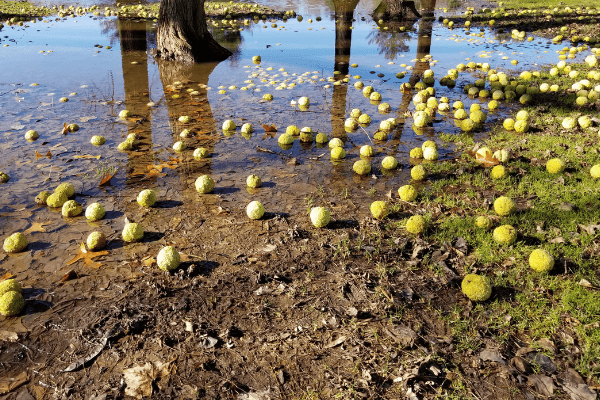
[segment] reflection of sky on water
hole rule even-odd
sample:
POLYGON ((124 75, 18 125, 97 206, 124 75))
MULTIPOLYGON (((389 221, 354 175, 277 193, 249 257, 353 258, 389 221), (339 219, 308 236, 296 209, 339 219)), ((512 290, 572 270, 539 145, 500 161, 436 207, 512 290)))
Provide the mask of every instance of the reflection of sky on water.
MULTIPOLYGON (((0 49, 1 93, 19 90, 16 96, 0 96, 0 130, 8 132, 0 141, 10 153, 0 170, 13 161, 32 152, 36 145, 17 143, 10 135, 22 135, 26 129, 36 129, 48 138, 49 146, 70 143, 76 151, 95 154, 99 151, 89 144, 90 134, 103 134, 110 140, 103 149, 109 162, 130 163, 126 155, 113 151, 122 137, 135 128, 118 121, 115 115, 125 107, 137 110, 135 114, 143 114, 151 128, 149 143, 154 150, 166 154, 182 129, 172 122, 173 116, 192 114, 199 108, 194 101, 172 102, 164 88, 175 80, 192 80, 190 87, 202 81, 212 88, 207 93, 210 104, 212 130, 221 135, 219 128, 224 119, 233 118, 239 126, 246 122, 254 124, 258 131, 250 138, 243 138, 238 132, 231 138, 220 138, 214 148, 216 155, 209 164, 213 174, 224 173, 233 169, 243 175, 251 168, 257 168, 267 175, 282 162, 280 156, 266 153, 257 154, 256 146, 282 153, 275 138, 263 137, 262 123, 272 123, 281 128, 292 124, 331 134, 353 107, 371 115, 373 122, 370 127, 348 135, 348 159, 344 167, 332 167, 325 149, 297 143, 285 154, 303 159, 303 164, 297 167, 308 180, 322 180, 337 176, 352 181, 351 163, 356 160, 359 146, 371 143, 369 138, 382 120, 393 116, 401 120, 405 110, 414 110, 410 97, 398 91, 399 84, 409 80, 413 72, 401 65, 415 66, 416 48, 431 46, 429 52, 438 62, 431 66, 438 78, 459 63, 488 62, 495 68, 509 71, 558 61, 555 51, 564 46, 551 44, 546 40, 522 42, 490 40, 491 31, 486 30, 483 37, 469 36, 463 29, 448 30, 437 22, 415 21, 412 32, 393 33, 375 29, 376 25, 365 13, 372 6, 362 0, 354 15, 349 62, 358 64, 358 68, 349 68, 349 74, 361 76, 365 85, 372 85, 392 107, 392 113, 384 116, 353 85, 356 79, 337 87, 327 80, 342 59, 335 56, 336 32, 330 6, 325 3, 302 3, 306 8, 303 23, 295 20, 252 23, 241 31, 214 32, 235 54, 229 59, 202 71, 200 67, 187 71, 160 71, 157 62, 145 52, 154 46, 155 40, 150 23, 141 25, 141 51, 121 52, 121 39, 128 28, 115 19, 95 19, 88 16, 55 21, 30 23, 28 28, 5 27, 0 49), (75 121, 89 116, 96 117, 83 124, 82 135, 62 138, 58 133, 64 121, 75 121), (307 95, 311 100, 310 110, 302 113, 290 105, 290 100, 307 95), (263 61, 258 69, 251 61, 253 55, 261 55, 263 61), (58 98, 77 92, 68 103, 58 104, 58 98), (247 91, 240 90, 250 78, 256 86, 247 91), (261 99, 264 93, 274 94, 274 101, 266 102, 261 99), (158 103, 157 107, 148 110, 144 104, 150 100, 158 103), (408 72, 404 80, 394 77, 400 71, 408 72), (512 59, 520 60, 518 68, 509 64, 512 59), (218 86, 224 86, 225 94, 218 94, 218 86), (282 81, 289 87, 277 90, 282 81), (431 38, 423 37, 433 27, 431 38), (32 82, 40 83, 38 87, 29 87, 32 82), (279 30, 270 26, 276 22, 279 30), (114 99, 116 103, 102 103, 114 99), (297 87, 289 89, 291 82, 297 87)), ((412 131, 410 117, 386 143, 375 144, 380 154, 395 154, 404 167, 408 166, 407 154, 410 149, 433 137, 434 132, 459 132, 450 117, 438 116, 433 129, 421 136, 412 131)), ((459 87, 474 79, 476 73, 460 73, 459 84, 453 91, 436 84, 437 97, 448 96, 451 101, 462 100, 467 104, 481 101, 467 99, 459 87)), ((396 172, 370 184, 396 186, 406 180, 405 175, 396 172)), ((68 165, 70 172, 85 174, 85 167, 68 165)), ((451 149, 441 148, 442 157, 448 157, 451 149)), ((490 113, 489 123, 501 117, 490 113)))

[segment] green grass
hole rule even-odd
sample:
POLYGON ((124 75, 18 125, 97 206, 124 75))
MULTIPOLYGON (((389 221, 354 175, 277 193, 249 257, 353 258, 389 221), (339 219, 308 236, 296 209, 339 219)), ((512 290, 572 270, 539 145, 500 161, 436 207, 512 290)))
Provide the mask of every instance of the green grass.
MULTIPOLYGON (((560 124, 565 116, 594 115, 594 108, 577 107, 574 103, 575 97, 567 93, 573 83, 586 77, 591 68, 584 64, 569 64, 581 74, 576 80, 565 75, 551 76, 546 68, 536 77, 526 82, 519 80, 519 84, 538 87, 542 83, 559 84, 559 94, 535 94, 530 105, 522 107, 529 111, 531 131, 523 134, 507 131, 499 124, 491 128, 490 137, 482 144, 493 149, 510 148, 512 158, 505 165, 509 173, 505 179, 493 180, 490 175, 491 168, 481 167, 467 152, 475 145, 468 136, 440 134, 442 141, 453 144, 464 153, 458 159, 425 164, 430 177, 428 184, 419 188, 420 193, 414 207, 401 203, 391 205, 393 213, 403 213, 401 219, 390 220, 384 230, 393 236, 408 235, 403 229, 408 214, 417 212, 427 217, 430 226, 423 238, 435 247, 464 237, 471 250, 463 262, 453 266, 459 274, 476 273, 487 275, 494 285, 493 295, 488 301, 476 304, 465 319, 464 307, 457 303, 449 310, 436 310, 452 331, 456 352, 476 351, 484 345, 475 328, 485 326, 500 344, 509 344, 516 338, 532 345, 537 339, 550 338, 560 350, 572 344, 566 338, 570 337, 583 353, 575 358, 573 366, 584 376, 600 382, 600 291, 579 286, 579 280, 585 279, 600 288, 600 230, 587 232, 588 226, 600 223, 600 188, 589 172, 591 166, 600 162, 598 127, 566 131, 560 124), (491 216, 495 226, 511 223, 519 232, 518 240, 511 247, 494 243, 492 232, 476 228, 474 222, 478 215, 491 216), (547 249, 555 257, 555 269, 550 273, 538 273, 529 267, 528 256, 536 248, 547 249), (513 198, 518 204, 519 211, 507 217, 496 216, 491 203, 501 195, 513 198), (546 169, 546 161, 557 156, 566 163, 565 172, 551 175, 546 169)), ((434 275, 440 275, 438 268, 425 253, 420 265, 434 275)), ((388 276, 384 266, 379 265, 380 276, 388 276)), ((594 87, 600 83, 592 80, 594 87)))

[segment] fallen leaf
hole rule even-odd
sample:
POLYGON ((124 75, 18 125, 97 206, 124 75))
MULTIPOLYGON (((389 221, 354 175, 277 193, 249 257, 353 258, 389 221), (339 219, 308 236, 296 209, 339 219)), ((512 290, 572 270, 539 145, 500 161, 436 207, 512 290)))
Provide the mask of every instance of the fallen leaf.
POLYGON ((35 155, 37 160, 38 159, 44 157, 44 156, 35 150, 35 155))
POLYGON ((94 258, 110 254, 107 250, 95 252, 88 251, 84 243, 82 242, 77 255, 72 259, 67 262, 67 265, 71 265, 79 260, 84 260, 84 265, 89 266, 93 268, 99 268, 103 264, 98 262, 93 261, 94 258))
POLYGON ((61 278, 61 283, 67 282, 67 281, 71 280, 76 279, 79 277, 77 273, 74 270, 70 270, 68 273, 64 274, 62 280, 61 278))
POLYGON ((275 125, 274 124, 268 125, 264 124, 262 125, 266 132, 277 132, 277 129, 275 125))
POLYGON ((28 373, 24 371, 15 377, 4 377, 0 379, 0 394, 8 393, 19 387, 29 381, 27 374, 28 373))
POLYGON ((74 156, 74 159, 100 159, 101 157, 101 155, 94 156, 87 154, 83 155, 78 155, 74 156))
POLYGON ((10 273, 11 272, 7 272, 1 277, 0 278, 0 282, 10 278, 14 276, 16 276, 10 273))
POLYGON ((33 222, 31 227, 30 227, 23 232, 24 236, 34 232, 46 232, 46 231, 43 227, 44 225, 48 225, 51 221, 48 221, 44 222, 33 222))
POLYGON ((67 135, 70 131, 70 130, 67 124, 66 123, 62 124, 64 125, 62 130, 62 134, 65 135, 67 135))
POLYGON ((171 365, 172 362, 164 363, 156 360, 154 363, 146 362, 143 366, 137 365, 131 368, 123 370, 125 384, 126 382, 125 394, 139 399, 152 396, 153 392, 153 382, 161 389, 166 386, 166 382, 161 382, 159 378, 165 378, 173 372, 171 365))
POLYGON ((477 153, 475 153, 475 161, 485 167, 489 167, 494 166, 499 164, 499 160, 497 158, 493 157, 492 153, 486 151, 485 154, 477 153))
POLYGON ((109 183, 112 178, 116 175, 117 171, 116 169, 115 172, 111 174, 110 172, 105 173, 102 178, 98 186, 103 186, 109 183))

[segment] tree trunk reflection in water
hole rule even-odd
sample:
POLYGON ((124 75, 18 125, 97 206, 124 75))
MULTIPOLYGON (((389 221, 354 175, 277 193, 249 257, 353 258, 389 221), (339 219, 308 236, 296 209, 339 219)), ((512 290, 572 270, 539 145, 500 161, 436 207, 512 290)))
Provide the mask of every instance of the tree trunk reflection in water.
MULTIPOLYGON (((172 143, 183 140, 187 146, 195 148, 204 147, 212 155, 215 149, 215 145, 220 139, 215 125, 206 87, 210 75, 218 63, 206 63, 190 64, 161 60, 157 60, 159 73, 162 84, 171 125, 172 143), (192 138, 182 139, 179 134, 185 129, 191 130, 192 138), (177 120, 181 116, 188 116, 192 118, 192 122, 188 124, 182 124, 177 120), (199 93, 194 95, 189 94, 187 89, 192 89, 199 93), (179 94, 180 98, 173 98, 173 94, 179 94)), ((178 169, 182 185, 186 186, 188 175, 194 175, 210 174, 210 169, 212 157, 199 161, 186 162, 184 154, 175 156, 182 159, 178 169)), ((186 150, 185 154, 190 154, 190 150, 186 150)))
MULTIPOLYGON (((338 80, 344 78, 348 74, 351 48, 352 32, 352 24, 354 16, 354 12, 359 0, 334 0, 335 32, 335 59, 334 70, 341 73, 337 75, 338 80)), ((346 118, 346 104, 348 87, 347 83, 340 82, 340 85, 334 85, 333 90, 331 110, 331 116, 332 136, 337 137, 342 137, 346 136, 344 126, 344 122, 346 118)))
MULTIPOLYGON (((423 13, 423 17, 419 22, 417 47, 416 56, 416 62, 409 78, 409 83, 413 86, 421 79, 423 72, 430 68, 430 63, 428 58, 424 57, 430 53, 431 47, 432 26, 434 21, 433 14, 437 0, 422 0, 423 13)), ((390 143, 390 147, 388 154, 393 155, 397 152, 405 122, 405 114, 409 107, 414 93, 412 90, 403 94, 401 103, 398 108, 397 113, 397 117, 399 124, 394 133, 394 137, 390 143)))
POLYGON ((128 127, 127 133, 136 135, 139 139, 138 151, 128 153, 127 183, 134 183, 135 177, 148 172, 147 166, 153 164, 152 143, 151 116, 147 105, 150 101, 150 95, 148 75, 147 50, 147 27, 145 22, 137 22, 120 17, 117 21, 120 41, 125 98, 125 108, 135 116, 145 118, 139 123, 127 121, 128 127))

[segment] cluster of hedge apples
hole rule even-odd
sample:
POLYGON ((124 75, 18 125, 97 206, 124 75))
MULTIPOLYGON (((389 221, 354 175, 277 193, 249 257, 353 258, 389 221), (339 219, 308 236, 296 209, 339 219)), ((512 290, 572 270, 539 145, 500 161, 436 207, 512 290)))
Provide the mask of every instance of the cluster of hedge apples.
MULTIPOLYGON (((433 112, 448 113, 453 111, 456 123, 463 131, 470 132, 487 119, 479 104, 472 104, 468 114, 460 100, 451 105, 447 97, 436 99, 433 87, 429 86, 434 80, 434 71, 426 70, 422 81, 414 85, 418 92, 413 98, 416 110, 413 115, 413 128, 417 130, 431 123, 433 112)), ((492 89, 492 100, 487 104, 490 110, 498 107, 498 100, 511 100, 519 96, 521 104, 527 104, 537 92, 558 91, 558 86, 544 83, 539 86, 521 84, 517 81, 509 81, 506 75, 490 68, 489 64, 469 63, 450 70, 439 82, 450 86, 461 70, 479 68, 488 72, 488 80, 492 89)), ((296 138, 304 142, 328 143, 332 160, 345 159, 344 142, 338 138, 329 139, 325 133, 314 133, 310 127, 300 128, 290 125, 278 139, 279 146, 289 149, 296 138)), ((44 190, 34 199, 38 204, 61 209, 64 217, 74 217, 84 213, 82 206, 72 198, 76 192, 70 183, 61 183, 52 194, 44 190)), ((11 279, 0 282, 0 313, 7 316, 19 314, 24 306, 20 284, 11 279)), ((492 288, 488 277, 468 273, 462 283, 462 292, 473 301, 485 301, 491 296, 492 288)), ((591 70, 587 78, 575 83, 572 87, 578 94, 576 105, 583 105, 598 99, 600 85, 593 87, 590 80, 600 81, 600 72, 591 70)), ((477 151, 478 156, 496 158, 500 163, 491 170, 492 179, 502 179, 507 173, 503 164, 510 160, 510 153, 504 149, 494 151, 484 146, 477 151)), ((551 271, 555 258, 545 249, 536 249, 530 254, 529 263, 532 269, 541 272, 551 271)), ((166 271, 178 268, 181 256, 173 246, 165 246, 158 252, 157 263, 159 268, 166 271)), ((529 131, 529 113, 521 109, 514 118, 507 118, 503 123, 505 129, 523 133, 529 131)), ((511 245, 517 240, 517 231, 513 226, 505 224, 493 229, 493 239, 501 245, 511 245)), ((410 157, 416 159, 437 160, 439 155, 436 142, 426 140, 421 147, 410 150, 410 157)), ((370 144, 360 147, 361 159, 354 163, 353 171, 361 176, 371 173, 370 157, 375 154, 370 144)), ((28 239, 19 231, 5 239, 3 248, 9 254, 27 249, 28 239)), ((371 123, 370 116, 354 108, 345 123, 346 130, 350 132, 371 123)), ((324 207, 313 207, 310 212, 310 220, 316 228, 325 228, 331 221, 330 211, 324 207)), ((121 238, 126 242, 134 242, 143 238, 144 230, 138 223, 125 223, 121 238)), ((494 201, 494 210, 501 217, 510 215, 517 209, 513 199, 503 196, 494 201)), ((413 215, 406 221, 405 230, 414 235, 421 235, 427 228, 427 221, 420 215, 413 215)), ((591 117, 583 116, 577 119, 567 117, 561 122, 564 129, 587 129, 592 125, 591 117)), ((86 243, 89 251, 98 251, 106 245, 106 238, 102 232, 96 231, 89 234, 86 243)), ((85 208, 85 218, 93 222, 105 217, 105 210, 100 203, 92 203, 85 208)), ((202 175, 195 180, 196 191, 203 194, 214 191, 215 181, 208 175, 202 175)), ((486 80, 480 79, 473 84, 465 85, 465 91, 471 95, 488 98, 491 94, 484 88, 486 80)), ((257 220, 263 217, 266 208, 256 199, 247 205, 246 212, 250 219, 257 220)), ((381 122, 374 139, 384 140, 397 124, 394 117, 381 122)), ((156 193, 149 188, 138 193, 137 202, 144 207, 152 207, 157 200, 156 193)), ((416 187, 408 183, 398 189, 399 198, 406 202, 414 202, 418 195, 416 187)), ((369 207, 374 219, 384 219, 389 212, 386 201, 374 201, 369 207)), ((549 71, 554 76, 563 74, 576 79, 579 74, 563 61, 549 71)), ((371 87, 358 81, 353 85, 374 101, 380 101, 382 96, 371 87)), ((547 161, 546 168, 550 174, 559 174, 565 169, 564 160, 556 158, 547 161)), ((427 170, 420 164, 411 168, 411 176, 414 181, 421 181, 427 178, 427 170)), ((136 144, 136 135, 131 135, 117 147, 122 151, 131 150, 136 144)), ((382 168, 389 170, 397 168, 398 162, 392 155, 382 159, 382 168)), ((478 228, 489 230, 493 222, 486 216, 479 216, 475 223, 478 228)), ((257 188, 263 185, 258 175, 249 175, 246 182, 248 187, 257 188)), ((197 160, 211 156, 206 148, 196 148, 192 156, 197 160)), ((591 67, 598 67, 597 49, 592 49, 593 54, 584 59, 591 67)), ((222 126, 224 133, 237 130, 234 120, 226 120, 222 126)), ((527 82, 540 73, 524 71, 520 76, 521 80, 527 82)), ((172 146, 177 153, 186 150, 185 142, 179 141, 172 146)), ((592 166, 590 173, 595 178, 600 178, 600 164, 592 166)), ((244 135, 253 132, 253 124, 247 123, 240 128, 244 135)), ((309 108, 310 99, 303 97, 297 103, 300 108, 309 108)), ((104 137, 94 136, 90 141, 98 146, 105 143, 104 137)), ((37 132, 28 131, 25 139, 32 141, 38 138, 37 132)), ((0 183, 6 183, 11 177, 0 171, 0 183)), ((123 119, 132 116, 128 110, 122 110, 119 115, 123 119)), ((383 112, 390 107, 388 103, 380 103, 378 109, 383 112)), ((190 117, 181 115, 179 123, 190 123, 190 117)), ((403 83, 401 90, 412 90, 409 83, 403 83)), ((190 130, 184 130, 180 136, 187 137, 190 130)))

